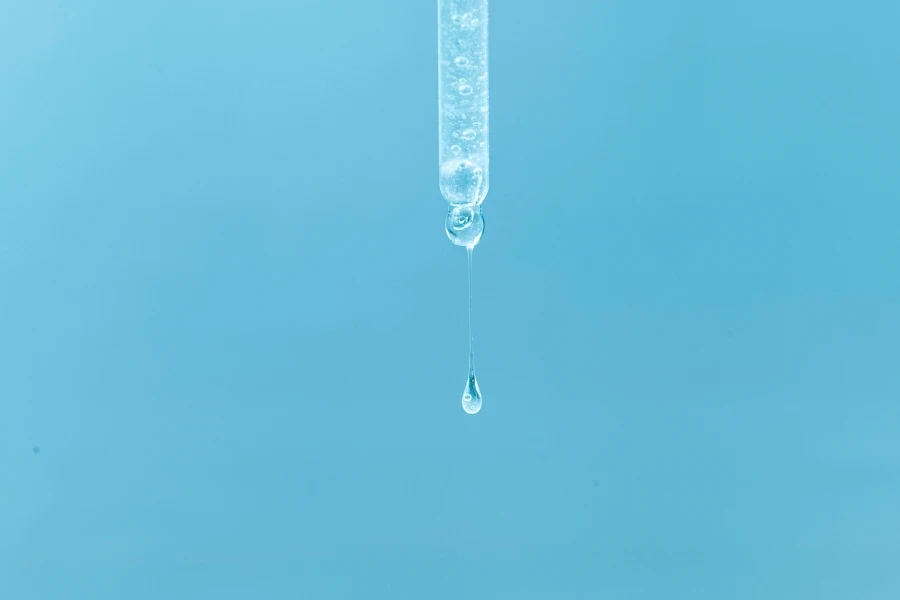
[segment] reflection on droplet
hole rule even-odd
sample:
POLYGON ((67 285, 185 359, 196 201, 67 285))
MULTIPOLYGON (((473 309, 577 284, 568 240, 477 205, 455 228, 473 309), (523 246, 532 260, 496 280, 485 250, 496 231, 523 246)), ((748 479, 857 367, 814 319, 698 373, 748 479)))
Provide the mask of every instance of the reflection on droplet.
POLYGON ((477 245, 484 231, 484 219, 479 208, 470 206, 454 206, 448 213, 445 225, 445 229, 449 239, 455 245, 463 247, 473 247, 477 245))

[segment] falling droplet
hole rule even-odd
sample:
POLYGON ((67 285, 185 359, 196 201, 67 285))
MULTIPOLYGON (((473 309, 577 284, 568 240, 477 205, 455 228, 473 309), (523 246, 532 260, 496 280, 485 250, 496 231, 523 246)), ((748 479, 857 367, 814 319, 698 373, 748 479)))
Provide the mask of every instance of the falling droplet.
POLYGON ((462 398, 462 406, 466 413, 471 414, 475 414, 479 412, 482 406, 482 398, 475 374, 472 370, 469 374, 462 398))

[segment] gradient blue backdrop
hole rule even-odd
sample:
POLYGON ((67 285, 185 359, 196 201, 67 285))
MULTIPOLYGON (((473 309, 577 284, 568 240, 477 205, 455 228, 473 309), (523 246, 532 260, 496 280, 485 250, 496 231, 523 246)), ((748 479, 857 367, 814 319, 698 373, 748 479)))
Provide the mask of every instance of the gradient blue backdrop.
POLYGON ((444 203, 437 190, 436 11, 435 2, 0 0, 0 598, 15 600, 374 598, 453 599, 895 599, 900 596, 900 208, 900 6, 895 2, 558 1, 492 0, 492 190, 485 203, 487 231, 475 255, 475 323, 484 410, 472 418, 459 408, 466 368, 465 255, 443 237, 444 203))

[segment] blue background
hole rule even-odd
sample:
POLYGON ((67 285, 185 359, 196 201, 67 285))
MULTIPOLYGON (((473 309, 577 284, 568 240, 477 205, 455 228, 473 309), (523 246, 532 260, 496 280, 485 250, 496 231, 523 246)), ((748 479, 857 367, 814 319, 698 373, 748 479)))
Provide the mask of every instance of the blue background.
POLYGON ((442 233, 445 205, 437 190, 436 13, 435 2, 0 0, 0 597, 14 599, 474 598, 509 599, 647 598, 890 599, 900 597, 900 208, 900 40, 897 2, 689 2, 492 0, 492 188, 485 204, 486 234, 475 254, 475 327, 484 409, 472 418, 459 407, 466 369, 465 254, 442 233))

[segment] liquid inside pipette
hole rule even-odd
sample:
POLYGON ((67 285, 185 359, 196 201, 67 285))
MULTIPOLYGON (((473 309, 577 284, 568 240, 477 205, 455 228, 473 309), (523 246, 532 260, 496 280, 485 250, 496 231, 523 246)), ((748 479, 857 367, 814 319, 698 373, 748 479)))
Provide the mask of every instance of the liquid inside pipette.
POLYGON ((466 247, 468 263, 468 289, 469 293, 468 300, 469 336, 469 366, 467 379, 462 398, 462 405, 464 410, 469 414, 475 414, 480 411, 482 404, 482 398, 475 374, 474 365, 474 339, 472 329, 472 266, 474 245, 466 247))

